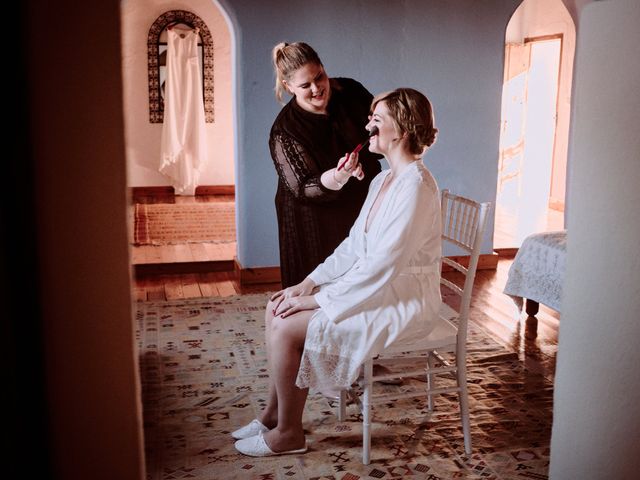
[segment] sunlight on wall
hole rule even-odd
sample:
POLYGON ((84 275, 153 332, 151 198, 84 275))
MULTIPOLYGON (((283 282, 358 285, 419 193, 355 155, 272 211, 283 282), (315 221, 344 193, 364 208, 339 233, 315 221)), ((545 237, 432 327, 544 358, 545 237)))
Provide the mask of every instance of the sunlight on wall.
POLYGON ((494 248, 518 248, 526 236, 538 232, 564 229, 564 214, 570 98, 573 56, 575 47, 575 27, 567 10, 560 0, 525 0, 512 16, 506 31, 505 68, 501 117, 500 150, 494 241, 494 248))
POLYGON ((519 246, 527 235, 547 230, 548 209, 551 181, 553 146, 554 146, 560 39, 536 42, 531 47, 529 69, 505 83, 503 102, 503 134, 501 138, 502 166, 500 173, 497 206, 502 214, 510 217, 513 246, 519 246))

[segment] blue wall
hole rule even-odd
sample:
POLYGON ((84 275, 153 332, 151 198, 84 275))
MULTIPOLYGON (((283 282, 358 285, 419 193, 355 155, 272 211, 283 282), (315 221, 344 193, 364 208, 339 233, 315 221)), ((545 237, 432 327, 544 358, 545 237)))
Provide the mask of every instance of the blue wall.
MULTIPOLYGON (((272 123, 280 108, 273 95, 274 76, 271 64, 271 49, 279 41, 306 41, 317 50, 330 76, 345 76, 357 79, 374 94, 401 86, 413 87, 423 92, 432 100, 440 133, 438 141, 424 159, 441 187, 481 201, 495 202, 505 28, 520 0, 459 0, 437 1, 405 0, 321 0, 316 2, 298 1, 220 0, 234 24, 236 41, 238 146, 237 153, 238 259, 244 267, 279 265, 277 226, 274 202, 277 178, 268 148, 268 134, 272 123)), ((492 249, 493 211, 482 248, 486 254, 492 249)))

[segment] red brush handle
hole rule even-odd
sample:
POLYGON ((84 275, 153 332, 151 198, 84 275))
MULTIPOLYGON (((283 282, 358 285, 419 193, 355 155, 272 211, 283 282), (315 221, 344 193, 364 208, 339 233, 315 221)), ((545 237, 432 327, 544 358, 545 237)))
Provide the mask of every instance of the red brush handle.
MULTIPOLYGON (((355 154, 359 152, 363 147, 366 142, 363 142, 357 146, 351 154, 355 154)), ((348 161, 350 156, 350 154, 345 161, 340 165, 338 166, 337 171, 340 171, 348 161)))

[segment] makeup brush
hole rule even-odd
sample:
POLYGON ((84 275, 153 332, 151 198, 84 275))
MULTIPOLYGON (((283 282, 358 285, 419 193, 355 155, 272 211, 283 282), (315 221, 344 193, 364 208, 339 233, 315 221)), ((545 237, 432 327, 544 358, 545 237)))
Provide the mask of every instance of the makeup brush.
MULTIPOLYGON (((378 128, 374 126, 368 134, 368 138, 357 146, 352 153, 353 154, 358 153, 369 141, 372 136, 378 134, 379 132, 378 128)), ((342 169, 349 159, 350 155, 349 155, 345 161, 340 165, 338 166, 337 171, 339 171, 342 169)))

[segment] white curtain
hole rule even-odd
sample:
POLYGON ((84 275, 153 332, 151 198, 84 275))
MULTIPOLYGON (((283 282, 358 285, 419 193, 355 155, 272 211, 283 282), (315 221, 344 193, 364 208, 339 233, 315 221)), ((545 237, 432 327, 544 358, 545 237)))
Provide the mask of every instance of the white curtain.
POLYGON ((160 172, 171 180, 176 194, 194 195, 206 154, 205 120, 200 68, 198 54, 198 31, 174 28, 167 30, 168 44, 166 62, 166 77, 164 101, 164 120, 162 134, 160 172))

